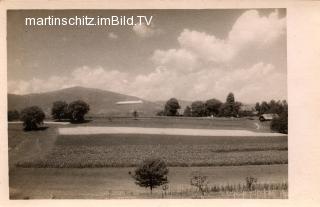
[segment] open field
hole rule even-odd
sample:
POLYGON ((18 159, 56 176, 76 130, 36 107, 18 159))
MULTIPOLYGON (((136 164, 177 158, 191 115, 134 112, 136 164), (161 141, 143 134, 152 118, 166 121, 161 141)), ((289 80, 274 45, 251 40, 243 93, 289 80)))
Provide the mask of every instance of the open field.
POLYGON ((115 127, 176 128, 228 130, 233 129, 269 133, 268 123, 258 123, 262 126, 258 129, 256 125, 257 121, 245 119, 239 120, 226 120, 163 118, 141 118, 137 120, 129 118, 112 118, 112 120, 100 118, 80 125, 75 124, 63 125, 47 124, 48 128, 43 130, 28 132, 24 132, 20 124, 9 124, 8 128, 9 138, 10 192, 11 199, 37 198, 161 198, 163 192, 159 189, 150 197, 148 190, 135 185, 132 178, 128 175, 128 171, 132 171, 134 167, 144 159, 150 157, 161 157, 171 166, 169 174, 170 193, 166 198, 200 198, 199 192, 190 186, 190 179, 193 173, 200 171, 209 178, 210 186, 221 185, 234 185, 243 184, 245 177, 250 176, 257 177, 259 185, 264 186, 255 192, 235 192, 222 190, 209 192, 205 198, 287 198, 287 187, 288 140, 287 136, 194 136, 159 134, 106 134, 84 135, 59 135, 59 129, 71 129, 77 126, 88 126, 92 127, 101 126, 115 127))
POLYGON ((285 164, 288 162, 287 147, 287 137, 209 137, 154 135, 125 135, 120 134, 112 135, 62 135, 58 136, 54 146, 49 154, 41 159, 26 159, 16 164, 21 167, 48 167, 63 168, 67 167, 72 168, 97 167, 128 167, 135 166, 148 157, 160 157, 166 161, 169 166, 219 166, 252 165, 285 164))
MULTIPOLYGON (((85 168, 81 169, 65 168, 58 168, 54 169, 44 168, 19 168, 10 173, 10 195, 11 199, 36 198, 48 199, 49 198, 72 198, 104 199, 107 198, 161 198, 162 194, 161 187, 154 190, 153 195, 151 195, 148 189, 138 187, 128 173, 135 168, 85 168)), ((276 165, 266 166, 263 165, 259 166, 239 166, 217 167, 173 167, 169 168, 169 183, 168 198, 200 198, 201 194, 196 189, 190 185, 190 179, 194 174, 199 173, 208 176, 209 183, 209 187, 219 186, 219 187, 231 185, 244 185, 245 177, 250 175, 258 178, 258 184, 268 184, 269 187, 276 186, 287 183, 287 165, 276 165)), ((287 198, 287 189, 283 189, 277 190, 266 189, 255 192, 236 192, 227 191, 211 192, 204 197, 208 198, 234 198, 234 196, 238 198, 287 198)))
POLYGON ((132 118, 124 117, 91 117, 90 119, 91 121, 87 123, 81 124, 81 126, 113 126, 132 127, 171 128, 178 128, 201 129, 223 129, 246 130, 264 132, 271 132, 269 126, 270 122, 260 122, 256 117, 252 118, 243 118, 239 119, 233 118, 215 118, 213 119, 205 117, 139 117, 136 121, 132 118))

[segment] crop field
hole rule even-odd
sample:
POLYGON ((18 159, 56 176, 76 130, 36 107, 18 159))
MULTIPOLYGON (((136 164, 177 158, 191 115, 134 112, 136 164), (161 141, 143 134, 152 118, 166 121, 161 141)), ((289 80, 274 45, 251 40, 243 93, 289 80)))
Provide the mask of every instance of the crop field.
POLYGON ((181 136, 155 135, 59 135, 52 150, 44 159, 34 160, 25 160, 16 164, 21 167, 42 167, 61 168, 68 167, 72 168, 95 167, 126 167, 135 166, 148 157, 161 157, 167 162, 169 166, 216 166, 239 165, 285 164, 288 162, 287 147, 287 137, 199 137, 189 136, 185 137, 181 136))
MULTIPOLYGON (((157 157, 163 158, 170 167, 170 183, 171 195, 167 198, 182 198, 198 196, 196 190, 190 186, 190 177, 192 172, 205 169, 204 172, 210 179, 211 186, 218 185, 237 185, 243 183, 245 177, 251 175, 259 178, 260 188, 253 192, 229 190, 213 190, 206 194, 208 198, 266 198, 286 198, 287 190, 288 136, 196 136, 161 134, 73 134, 69 135, 59 134, 59 129, 70 129, 76 127, 94 127, 98 126, 119 127, 169 128, 204 129, 231 130, 246 130, 258 133, 270 133, 267 123, 260 123, 255 120, 242 119, 226 120, 163 118, 140 118, 136 120, 128 118, 99 118, 80 125, 74 124, 65 125, 47 124, 48 128, 41 130, 29 132, 23 131, 21 124, 9 124, 8 129, 10 176, 10 194, 12 199, 33 198, 133 198, 149 198, 148 191, 135 185, 128 173, 134 167, 146 158, 157 157), (108 188, 103 186, 97 187, 97 182, 104 183, 108 188), (48 182, 55 182, 51 188, 48 182), (73 189, 83 188, 80 192, 73 189), (28 193, 26 187, 33 190, 28 193), (122 178, 114 178, 119 174, 122 178), (67 183, 68 178, 73 183, 67 183), (115 186, 121 186, 120 190, 115 186), (101 189, 103 193, 98 192, 101 189)), ((154 198, 162 198, 162 190, 154 194, 154 198)))

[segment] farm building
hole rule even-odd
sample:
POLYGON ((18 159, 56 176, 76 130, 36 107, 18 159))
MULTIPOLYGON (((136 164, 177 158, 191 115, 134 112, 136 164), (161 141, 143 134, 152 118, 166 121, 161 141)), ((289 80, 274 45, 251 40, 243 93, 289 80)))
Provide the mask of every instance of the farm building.
POLYGON ((262 121, 270 121, 275 118, 279 117, 278 114, 262 114, 261 116, 260 114, 259 120, 262 121))

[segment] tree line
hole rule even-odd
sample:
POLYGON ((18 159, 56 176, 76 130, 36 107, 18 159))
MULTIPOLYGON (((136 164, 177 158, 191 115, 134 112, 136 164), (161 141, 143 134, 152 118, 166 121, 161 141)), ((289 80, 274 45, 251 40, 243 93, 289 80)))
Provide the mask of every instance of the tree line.
MULTIPOLYGON (((231 117, 239 117, 241 113, 241 109, 242 103, 235 100, 234 93, 229 93, 224 103, 217 99, 213 98, 206 101, 196 101, 192 102, 190 106, 186 106, 183 113, 183 116, 188 117, 203 117, 208 116, 231 117)), ((169 116, 179 116, 178 111, 181 107, 177 99, 175 98, 170 98, 166 103, 163 110, 157 113, 158 115, 169 116)))
MULTIPOLYGON (((59 121, 63 120, 67 120, 74 123, 80 123, 84 121, 85 114, 89 112, 90 108, 89 104, 81 100, 77 100, 72 102, 68 104, 67 102, 63 101, 57 101, 53 103, 51 110, 51 115, 53 119, 59 121)), ((31 106, 25 108, 19 112, 16 110, 8 111, 8 121, 20 120, 24 122, 23 123, 24 129, 28 131, 33 130, 37 130, 42 125, 45 118, 45 114, 43 110, 37 106, 31 106)))
POLYGON ((196 101, 192 102, 190 106, 186 106, 182 114, 179 113, 179 109, 181 109, 179 102, 176 98, 172 98, 167 101, 165 105, 163 110, 157 113, 157 115, 164 116, 175 116, 196 117, 206 117, 210 116, 221 117, 236 117, 255 116, 259 116, 263 114, 275 114, 278 116, 272 120, 270 126, 272 130, 278 132, 288 134, 288 105, 286 100, 278 101, 272 100, 268 102, 267 101, 257 102, 254 108, 250 109, 242 109, 243 104, 240 102, 235 100, 234 94, 232 92, 228 94, 224 103, 217 99, 213 98, 206 101, 196 101))

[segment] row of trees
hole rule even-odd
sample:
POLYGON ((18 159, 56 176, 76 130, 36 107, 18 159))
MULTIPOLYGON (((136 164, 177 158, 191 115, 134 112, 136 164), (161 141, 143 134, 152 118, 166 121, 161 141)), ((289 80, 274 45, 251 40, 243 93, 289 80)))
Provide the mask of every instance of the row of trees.
POLYGON ((264 102, 257 102, 255 106, 255 109, 258 113, 258 115, 264 114, 266 113, 277 114, 279 115, 286 110, 287 110, 288 106, 286 100, 280 101, 271 100, 270 102, 262 101, 264 102))
MULTIPOLYGON (((206 101, 205 102, 201 101, 196 101, 192 102, 191 106, 188 106, 184 109, 183 116, 190 117, 195 117, 214 116, 231 117, 235 117, 239 116, 240 110, 242 104, 239 102, 235 101, 234 95, 233 93, 229 93, 226 99, 225 103, 223 103, 219 100, 213 98, 206 101)), ((171 116, 176 116, 178 115, 178 111, 181 107, 177 99, 175 98, 170 98, 166 103, 163 111, 159 112, 158 115, 171 116)))
MULTIPOLYGON (((80 122, 84 121, 84 116, 90 109, 89 105, 85 102, 81 100, 77 100, 68 104, 63 101, 58 101, 54 102, 51 111, 52 118, 56 120, 68 119, 72 122, 80 122)), ((30 106, 32 107, 27 107, 23 109, 20 113, 16 110, 8 111, 8 121, 20 120, 23 121, 24 129, 28 131, 31 130, 36 130, 42 125, 45 118, 45 113, 40 107, 36 106, 30 106)))
POLYGON ((78 101, 71 102, 69 105, 67 102, 63 101, 58 101, 54 102, 52 108, 51 112, 52 118, 57 120, 68 119, 72 121, 73 122, 80 122, 84 121, 84 115, 90 110, 90 106, 85 102, 81 100, 76 100, 78 101))

